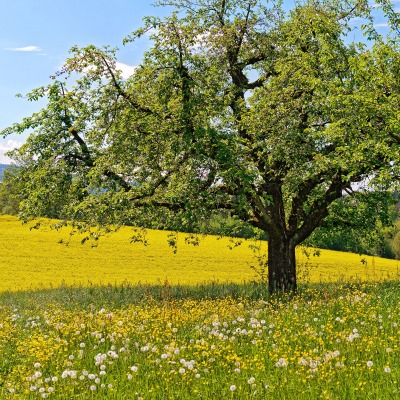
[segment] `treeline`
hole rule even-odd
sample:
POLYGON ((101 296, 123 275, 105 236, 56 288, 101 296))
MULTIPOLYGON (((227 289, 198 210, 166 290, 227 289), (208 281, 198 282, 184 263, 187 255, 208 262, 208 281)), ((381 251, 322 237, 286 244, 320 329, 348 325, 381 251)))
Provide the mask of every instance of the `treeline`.
MULTIPOLYGON (((400 202, 388 207, 387 212, 390 217, 390 221, 377 221, 376 225, 368 230, 357 225, 335 223, 335 224, 328 223, 318 229, 308 238, 304 244, 311 247, 356 253, 376 256, 393 259, 400 259, 400 202)), ((220 213, 213 216, 205 223, 200 233, 205 233, 244 238, 255 238, 267 240, 265 233, 228 214, 224 214, 220 213)))
MULTIPOLYGON (((367 191, 359 194, 364 198, 358 200, 357 196, 345 197, 332 205, 333 209, 332 216, 308 238, 305 244, 313 247, 364 254, 396 259, 400 259, 400 200, 398 194, 367 191)), ((221 211, 213 214, 200 225, 192 228, 192 233, 220 235, 247 239, 254 238, 264 240, 268 239, 267 234, 225 211, 221 211)), ((24 198, 24 186, 28 183, 20 179, 17 167, 11 166, 3 171, 3 179, 0 183, 0 214, 18 215, 24 198)), ((59 219, 66 218, 63 211, 65 205, 62 199, 52 200, 43 212, 43 217, 59 219)), ((174 223, 168 222, 161 224, 157 222, 148 223, 146 228, 187 231, 175 219, 174 223)))

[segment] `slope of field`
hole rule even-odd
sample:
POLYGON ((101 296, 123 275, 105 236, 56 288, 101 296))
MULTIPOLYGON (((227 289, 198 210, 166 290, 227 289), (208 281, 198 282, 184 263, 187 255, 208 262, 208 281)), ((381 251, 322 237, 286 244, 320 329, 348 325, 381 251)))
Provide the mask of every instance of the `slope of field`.
MULTIPOLYGON (((243 241, 241 245, 229 250, 231 243, 227 237, 221 239, 211 236, 202 238, 199 246, 186 245, 184 233, 179 235, 178 248, 176 255, 167 243, 168 232, 158 231, 148 231, 147 238, 149 245, 145 246, 140 243, 130 243, 133 229, 125 228, 110 236, 101 238, 98 247, 92 248, 90 244, 81 245, 81 238, 77 235, 72 237, 69 245, 59 244, 62 238, 65 242, 69 237, 69 230, 66 228, 60 232, 49 229, 31 230, 16 218, 8 216, 0 216, 0 268, 1 272, 0 291, 9 291, 55 287, 62 285, 115 284, 127 283, 162 284, 166 281, 170 284, 195 284, 214 281, 223 282, 242 282, 257 279, 255 272, 249 266, 258 265, 249 246, 255 242, 243 241)), ((299 249, 298 254, 299 277, 304 281, 319 282, 347 280, 377 280, 398 277, 399 261, 389 260, 352 254, 322 250, 320 256, 307 258, 299 249)))

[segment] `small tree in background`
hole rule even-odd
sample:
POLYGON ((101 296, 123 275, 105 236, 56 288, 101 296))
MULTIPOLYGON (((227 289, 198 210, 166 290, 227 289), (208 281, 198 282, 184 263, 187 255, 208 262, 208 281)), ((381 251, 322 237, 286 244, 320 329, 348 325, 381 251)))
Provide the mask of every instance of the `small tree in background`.
MULTIPOLYGON (((280 3, 257 0, 177 0, 158 3, 175 6, 178 12, 165 19, 145 18, 143 27, 128 37, 125 42, 132 42, 149 31, 153 45, 131 77, 125 81, 117 69, 114 51, 90 46, 83 49, 73 48, 71 56, 49 86, 32 91, 30 98, 48 97, 48 105, 42 111, 3 131, 3 135, 34 129, 26 144, 11 154, 17 159, 23 159, 20 178, 25 181, 27 197, 22 204, 22 218, 38 217, 53 199, 63 199, 63 213, 68 220, 84 222, 90 225, 124 224, 177 226, 192 229, 201 224, 213 210, 226 210, 268 234, 268 275, 270 292, 296 290, 295 250, 330 214, 334 203, 345 195, 353 196, 367 179, 370 186, 386 189, 398 175, 400 133, 399 122, 400 57, 396 31, 386 40, 374 31, 367 1, 303 1, 287 14, 280 3), (367 45, 348 42, 350 19, 362 16, 370 20, 364 31, 370 40, 367 45), (65 79, 81 75, 71 86, 65 79)), ((381 1, 391 22, 398 18, 387 1, 381 1)))

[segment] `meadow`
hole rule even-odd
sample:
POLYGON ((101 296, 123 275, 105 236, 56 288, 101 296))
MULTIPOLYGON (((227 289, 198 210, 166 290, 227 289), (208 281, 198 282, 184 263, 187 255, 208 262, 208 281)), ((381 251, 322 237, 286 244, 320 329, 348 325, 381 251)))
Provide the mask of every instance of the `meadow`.
POLYGON ((57 243, 68 239, 68 231, 30 230, 13 217, 0 217, 0 246, 2 277, 0 284, 0 397, 6 399, 260 399, 400 399, 400 294, 396 261, 367 257, 362 263, 359 255, 322 251, 319 257, 306 257, 300 250, 298 255, 304 279, 296 296, 270 298, 250 267, 256 261, 247 241, 230 250, 231 242, 226 238, 207 237, 196 247, 186 245, 182 234, 176 255, 167 244, 167 232, 148 232, 149 247, 138 243, 129 244, 130 230, 125 230, 101 239, 99 246, 93 249, 89 243, 82 245, 76 235, 67 246, 57 243))

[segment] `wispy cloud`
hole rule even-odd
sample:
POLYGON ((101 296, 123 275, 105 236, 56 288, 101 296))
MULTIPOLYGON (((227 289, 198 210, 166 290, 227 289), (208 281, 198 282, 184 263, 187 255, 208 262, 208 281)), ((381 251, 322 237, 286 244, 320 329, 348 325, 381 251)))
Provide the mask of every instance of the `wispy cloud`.
POLYGON ((375 28, 384 27, 388 27, 388 23, 377 23, 373 25, 375 28))
POLYGON ((123 78, 126 79, 130 77, 135 71, 135 69, 138 67, 129 65, 120 62, 116 62, 116 68, 121 71, 122 75, 123 78))
MULTIPOLYGON (((133 75, 137 67, 119 62, 117 61, 115 65, 117 70, 119 70, 123 79, 126 79, 133 75)), ((83 68, 83 73, 89 73, 93 71, 96 71, 96 67, 92 65, 87 67, 83 68)))
POLYGON ((33 45, 28 46, 13 48, 8 48, 5 50, 20 52, 39 52, 43 50, 38 47, 33 45))
POLYGON ((8 140, 6 141, 0 142, 0 163, 5 163, 7 164, 11 162, 11 159, 5 155, 5 153, 13 149, 18 148, 24 143, 18 141, 12 140, 8 140))
POLYGON ((350 24, 355 25, 353 24, 358 24, 363 21, 365 21, 365 19, 360 17, 353 17, 355 18, 351 18, 349 21, 350 24))

